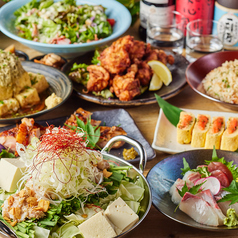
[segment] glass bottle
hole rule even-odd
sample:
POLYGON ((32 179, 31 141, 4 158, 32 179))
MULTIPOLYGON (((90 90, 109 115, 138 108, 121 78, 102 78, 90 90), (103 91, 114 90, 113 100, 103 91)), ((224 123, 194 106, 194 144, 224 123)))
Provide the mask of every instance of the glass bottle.
POLYGON ((139 36, 141 40, 146 41, 146 35, 147 19, 150 13, 151 14, 158 14, 162 15, 167 13, 167 12, 175 9, 175 0, 141 0, 140 3, 140 21, 139 32, 139 36))

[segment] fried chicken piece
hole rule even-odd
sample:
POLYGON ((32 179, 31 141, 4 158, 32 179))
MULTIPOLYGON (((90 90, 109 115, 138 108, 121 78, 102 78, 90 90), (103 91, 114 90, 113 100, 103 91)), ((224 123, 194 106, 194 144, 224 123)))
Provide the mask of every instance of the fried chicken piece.
POLYGON ((101 62, 101 66, 105 68, 109 73, 114 74, 119 74, 125 71, 127 67, 129 67, 131 62, 129 56, 128 52, 124 49, 123 48, 116 50, 111 46, 111 47, 106 48, 101 54, 99 58, 99 59, 101 62))
POLYGON ((140 94, 140 83, 139 79, 135 78, 135 72, 133 71, 131 71, 126 74, 122 76, 118 75, 116 75, 113 79, 113 90, 117 97, 122 101, 129 101, 133 99, 136 96, 140 94))
POLYGON ((147 44, 142 41, 134 40, 134 44, 133 45, 130 49, 129 52, 130 58, 134 63, 135 59, 141 60, 145 54, 147 49, 147 44))
POLYGON ((145 56, 145 61, 147 62, 153 60, 158 60, 165 64, 166 65, 167 63, 172 64, 174 63, 174 59, 173 55, 167 55, 165 51, 156 49, 151 49, 145 56))
MULTIPOLYGON (((91 117, 92 113, 83 109, 84 108, 79 108, 65 121, 65 125, 66 124, 70 126, 77 126, 77 123, 76 116, 82 121, 86 124, 88 119, 91 117)), ((102 121, 96 121, 98 120, 91 119, 91 124, 94 126, 99 126, 101 122, 102 121)))
POLYGON ((87 83, 87 90, 90 91, 94 91, 96 92, 100 91, 104 89, 108 86, 108 81, 109 83, 110 76, 107 70, 102 67, 103 66, 95 65, 91 65, 87 67, 87 69, 89 72, 89 79, 87 83))
POLYGON ((153 72, 151 68, 147 63, 146 61, 139 61, 136 59, 135 63, 137 64, 137 68, 138 68, 136 75, 136 78, 139 79, 140 83, 140 85, 145 86, 149 85, 151 78, 153 74, 153 72))
MULTIPOLYGON (((110 139, 116 136, 121 135, 127 135, 127 134, 123 129, 123 128, 116 126, 109 127, 105 126, 100 126, 100 138, 97 144, 100 148, 103 148, 110 139)), ((112 148, 118 149, 126 143, 123 141, 119 141, 114 143, 112 148)))
POLYGON ((134 42, 134 37, 129 35, 122 37, 117 40, 113 42, 111 46, 116 50, 122 49, 122 48, 128 52, 131 51, 129 50, 133 47, 135 40, 134 42))
POLYGON ((99 59, 101 62, 101 66, 106 69, 109 73, 114 74, 118 74, 122 73, 130 66, 131 62, 129 55, 129 50, 133 45, 134 44, 132 36, 124 36, 126 37, 119 38, 117 41, 113 42, 111 46, 107 48, 100 54, 99 59))

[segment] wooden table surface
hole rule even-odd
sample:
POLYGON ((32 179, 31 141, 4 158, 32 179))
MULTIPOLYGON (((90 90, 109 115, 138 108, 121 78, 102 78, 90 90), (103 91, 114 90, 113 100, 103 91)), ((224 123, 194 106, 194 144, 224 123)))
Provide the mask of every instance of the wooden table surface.
MULTIPOLYGON (((212 237, 237 237, 237 231, 211 232, 192 228, 173 221, 161 213, 152 205, 152 206, 147 216, 139 226, 128 234, 126 237, 135 238, 160 237, 175 238, 183 237, 181 238, 212 237)), ((157 103, 148 105, 135 107, 124 107, 124 109, 128 111, 134 120, 139 129, 150 144, 152 144, 156 124, 159 114, 159 107, 157 103)), ((226 111, 230 112, 230 110, 221 107, 217 104, 209 100, 204 98, 195 92, 187 85, 184 90, 177 95, 167 100, 170 103, 181 108, 205 110, 218 111, 226 111)), ((71 97, 61 106, 54 110, 37 118, 39 120, 56 118, 62 116, 67 116, 74 112, 79 106, 89 111, 108 110, 118 108, 118 107, 103 106, 86 101, 79 98, 73 93, 71 97)), ((30 58, 41 55, 41 53, 31 49, 9 38, 0 32, 0 49, 4 49, 11 44, 15 44, 17 50, 21 50, 28 54, 30 58)), ((152 167, 160 161, 170 155, 156 150, 156 157, 152 160, 147 162, 146 168, 144 172, 145 176, 152 167)), ((125 33, 133 35, 138 38, 137 30, 138 28, 138 23, 133 27, 131 28, 125 33)))

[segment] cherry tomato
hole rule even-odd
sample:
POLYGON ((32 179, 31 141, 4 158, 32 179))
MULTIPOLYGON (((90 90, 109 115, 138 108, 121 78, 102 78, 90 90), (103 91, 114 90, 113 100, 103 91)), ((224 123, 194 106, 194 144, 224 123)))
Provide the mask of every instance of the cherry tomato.
POLYGON ((230 182, 227 177, 225 173, 224 173, 220 170, 215 170, 211 172, 211 176, 213 176, 217 178, 220 182, 223 187, 228 187, 230 184, 230 182))
POLYGON ((233 179, 233 176, 231 172, 228 168, 227 166, 220 162, 211 162, 208 166, 208 171, 211 172, 215 170, 221 170, 227 177, 229 181, 230 184, 233 179))
POLYGON ((107 19, 107 20, 112 27, 114 26, 115 22, 115 20, 113 19, 107 19))

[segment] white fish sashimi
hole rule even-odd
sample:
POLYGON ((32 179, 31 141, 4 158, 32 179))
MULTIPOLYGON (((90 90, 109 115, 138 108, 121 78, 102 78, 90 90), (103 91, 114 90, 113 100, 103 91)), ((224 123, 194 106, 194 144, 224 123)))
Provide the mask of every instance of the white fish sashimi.
MULTIPOLYGON (((231 201, 226 201, 224 202, 219 202, 217 203, 220 208, 225 215, 227 214, 227 210, 230 208, 233 208, 238 215, 238 203, 237 203, 230 205, 231 201)), ((216 201, 218 201, 228 193, 230 192, 223 191, 217 196, 215 196, 216 201)))
POLYGON ((201 178, 201 174, 198 172, 191 171, 187 171, 182 179, 187 182, 186 183, 186 184, 192 186, 194 186, 195 182, 199 179, 201 178))
POLYGON ((178 188, 179 190, 183 190, 182 189, 185 183, 185 181, 179 178, 175 181, 175 182, 171 187, 169 191, 169 194, 170 192, 172 202, 177 205, 181 202, 182 198, 178 192, 178 188))
POLYGON ((219 226, 219 220, 218 216, 210 204, 202 198, 198 196, 192 194, 188 192, 186 192, 182 199, 180 204, 179 206, 180 210, 187 214, 188 215, 197 222, 203 224, 210 226, 219 226))
POLYGON ((211 206, 216 214, 217 214, 218 218, 219 225, 223 225, 224 220, 225 216, 220 208, 217 203, 214 197, 209 189, 202 191, 197 194, 196 195, 202 198, 211 205, 211 206))

